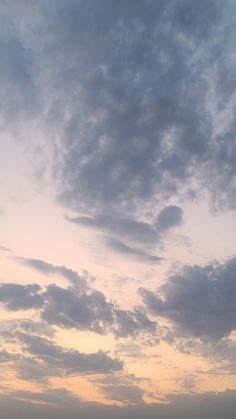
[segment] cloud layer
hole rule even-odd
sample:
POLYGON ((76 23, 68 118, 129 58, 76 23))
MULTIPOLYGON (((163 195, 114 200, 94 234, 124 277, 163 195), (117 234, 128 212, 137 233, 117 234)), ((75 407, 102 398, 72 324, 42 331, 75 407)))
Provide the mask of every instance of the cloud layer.
POLYGON ((6 309, 12 311, 33 309, 38 310, 42 319, 50 325, 55 325, 69 329, 74 329, 90 331, 100 334, 112 333, 118 337, 141 336, 146 334, 157 338, 157 323, 149 319, 142 307, 136 307, 130 310, 126 310, 109 301, 101 291, 91 288, 85 276, 81 276, 75 271, 63 266, 53 265, 47 262, 37 259, 17 258, 16 260, 46 275, 60 275, 67 279, 71 285, 67 287, 62 287, 54 283, 48 284, 44 289, 36 284, 22 285, 5 283, 0 285, 0 301, 6 309))
POLYGON ((215 263, 204 266, 185 266, 179 274, 169 277, 167 282, 158 289, 157 293, 141 288, 140 293, 147 308, 151 312, 156 315, 170 320, 176 328, 176 334, 180 336, 189 336, 206 340, 211 339, 215 341, 227 336, 236 329, 236 258, 234 257, 223 263, 215 263))
POLYGON ((0 16, 4 29, 0 46, 3 59, 0 71, 3 102, 1 114, 2 122, 20 131, 22 127, 21 122, 40 123, 56 141, 55 168, 59 196, 68 207, 82 210, 91 215, 102 211, 120 213, 142 212, 143 205, 147 208, 158 203, 160 198, 172 197, 186 193, 190 197, 200 186, 209 191, 213 202, 219 207, 235 208, 235 111, 235 63, 232 46, 235 35, 233 18, 234 6, 231 1, 202 0, 197 3, 193 0, 135 2, 131 0, 121 2, 100 0, 92 5, 85 0, 53 1, 49 6, 45 1, 29 4, 24 0, 19 3, 4 3, 0 16), (29 13, 24 14, 25 7, 29 13))
POLYGON ((121 408, 112 406, 104 406, 93 403, 84 403, 79 401, 74 395, 63 389, 56 389, 45 393, 20 391, 7 396, 1 395, 1 407, 6 419, 11 419, 16 416, 20 419, 26 419, 31 418, 40 419, 42 416, 63 419, 76 419, 78 415, 89 419, 95 416, 99 419, 110 418, 110 417, 123 419, 142 418, 154 419, 158 417, 165 419, 194 419, 198 419, 200 415, 209 419, 234 419, 235 411, 235 391, 227 391, 219 393, 210 392, 203 395, 173 396, 169 398, 169 403, 160 403, 156 404, 131 406, 121 408), (41 404, 40 402, 46 402, 46 404, 41 404), (37 402, 32 404, 32 401, 37 402))

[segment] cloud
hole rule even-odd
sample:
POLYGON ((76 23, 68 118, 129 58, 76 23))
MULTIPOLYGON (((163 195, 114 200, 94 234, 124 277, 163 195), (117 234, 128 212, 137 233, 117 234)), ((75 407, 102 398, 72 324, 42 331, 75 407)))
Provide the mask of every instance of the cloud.
POLYGON ((158 263, 162 261, 163 259, 164 258, 160 257, 146 253, 143 249, 134 247, 131 247, 127 245, 121 241, 115 238, 111 237, 104 237, 104 240, 108 247, 114 251, 127 256, 131 256, 135 258, 140 261, 152 263, 158 263))
POLYGON ((176 381, 176 382, 180 384, 182 388, 188 391, 192 391, 196 389, 196 376, 193 374, 187 374, 182 377, 177 378, 176 381))
POLYGON ((48 378, 53 377, 61 376, 62 374, 58 368, 53 365, 49 365, 46 363, 38 360, 34 358, 26 357, 22 358, 17 364, 16 362, 13 368, 17 375, 21 380, 31 381, 35 381, 38 383, 48 383, 48 378))
POLYGON ((3 347, 0 351, 0 363, 5 364, 13 370, 21 380, 31 380, 47 384, 49 377, 65 377, 71 375, 104 374, 113 373, 119 371, 123 371, 123 363, 119 358, 110 356, 107 352, 100 350, 94 353, 87 354, 71 348, 64 348, 51 339, 24 331, 21 327, 16 327, 1 332, 2 343, 7 347, 9 343, 17 346, 18 352, 10 352, 3 347))
POLYGON ((155 315, 168 319, 175 326, 175 336, 186 336, 208 340, 216 341, 228 336, 236 329, 236 307, 235 303, 236 293, 235 277, 236 267, 236 258, 233 257, 222 263, 213 263, 206 266, 185 266, 181 272, 175 275, 170 277, 166 283, 158 289, 156 293, 141 288, 140 293, 147 308, 147 310, 155 315))
POLYGON ((171 340, 183 337, 200 339, 204 342, 211 341, 215 342, 230 335, 235 330, 236 312, 234 301, 236 290, 235 285, 236 259, 233 257, 227 261, 220 263, 215 262, 206 266, 186 266, 178 273, 168 278, 167 282, 155 292, 142 288, 139 291, 147 311, 142 307, 135 307, 130 310, 124 309, 108 301, 103 293, 88 287, 83 290, 72 287, 64 288, 54 284, 49 284, 44 291, 36 284, 29 285, 7 284, 0 284, 0 300, 8 309, 13 311, 34 308, 40 311, 42 319, 49 325, 57 325, 61 327, 92 331, 101 334, 113 333, 116 337, 146 336, 147 340, 155 338, 158 343, 157 323, 148 317, 147 313, 169 320, 175 328, 163 339, 171 340))
POLYGON ((42 307, 44 302, 43 296, 40 294, 41 288, 38 284, 23 285, 15 284, 11 284, 5 283, 7 284, 0 284, 0 303, 4 304, 7 309, 13 311, 33 309, 38 309, 42 307))
POLYGON ((212 201, 219 207, 235 209, 235 86, 235 62, 233 58, 235 33, 233 18, 236 6, 229 0, 219 1, 170 0, 157 2, 146 0, 137 4, 132 0, 117 2, 112 0, 108 6, 106 0, 100 0, 91 6, 84 0, 59 1, 51 4, 49 13, 46 1, 29 5, 23 0, 16 4, 5 3, 1 9, 2 37, 0 45, 2 64, 0 69, 2 102, 1 120, 7 129, 22 132, 24 126, 41 126, 47 138, 55 138, 54 170, 59 197, 68 208, 83 210, 87 217, 99 213, 121 213, 128 218, 140 213, 145 214, 147 209, 155 209, 161 200, 177 196, 190 196, 193 191, 208 191, 212 201), (27 6, 28 14, 22 13, 27 6))
MULTIPOLYGON (((101 30, 101 37, 97 42, 98 52, 93 60, 89 51, 87 80, 82 88, 85 115, 90 112, 97 114, 97 119, 89 127, 87 121, 81 122, 70 121, 66 133, 70 138, 70 149, 63 142, 64 159, 62 168, 64 195, 64 199, 73 205, 87 203, 87 208, 91 202, 103 206, 124 205, 128 202, 133 204, 136 199, 149 199, 154 193, 156 184, 161 188, 168 188, 163 178, 171 172, 182 178, 186 165, 181 166, 179 161, 170 161, 172 167, 168 167, 168 160, 162 152, 163 141, 162 136, 178 117, 176 106, 176 99, 181 90, 179 82, 188 71, 183 50, 176 44, 176 55, 169 59, 175 43, 170 33, 166 34, 158 16, 155 23, 151 17, 152 7, 141 16, 138 7, 134 19, 124 13, 128 10, 122 6, 111 30, 109 19, 110 43, 104 36, 104 26, 94 26, 94 32, 101 30), (166 63, 161 64, 161 58, 154 46, 154 39, 159 35, 163 44, 157 43, 163 54, 167 54, 166 63), (106 57, 101 53, 102 41, 107 43, 109 52, 106 57), (173 94, 168 94, 165 87, 168 80, 172 84, 173 94), (83 147, 79 139, 84 137, 86 132, 88 136, 87 146, 83 147), (113 53, 110 42, 117 45, 118 53, 113 53), (130 35, 130 42, 127 44, 127 30, 130 35), (135 32, 135 17, 137 21, 137 28, 135 32), (118 64, 118 59, 123 62, 122 66, 118 64), (181 67, 177 70, 177 62, 181 67), (161 161, 158 166, 158 156, 161 161), (157 21, 160 26, 156 29, 157 21), (94 96, 98 101, 93 102, 94 96), (117 66, 115 74, 113 68, 117 66), (66 181, 70 176, 70 183, 66 181), (80 137, 76 133, 80 131, 80 137), (167 123, 167 113, 169 118, 167 123)), ((192 110, 192 105, 191 110, 187 112, 188 117, 192 110)), ((175 189, 174 184, 169 187, 175 189)), ((113 16, 104 16, 108 19, 113 16)), ((197 111, 194 116, 198 118, 197 111)))
POLYGON ((55 285, 49 285, 45 294, 45 304, 42 313, 42 317, 48 324, 61 326, 67 328, 74 328, 82 330, 90 330, 96 333, 103 334, 110 332, 114 333, 116 337, 141 336, 157 337, 157 326, 156 322, 150 320, 140 307, 132 310, 124 310, 107 301, 106 297, 99 291, 90 290, 90 292, 78 294, 76 290, 72 288, 62 288, 55 285))
POLYGON ((207 373, 214 375, 226 375, 228 376, 236 373, 236 342, 233 335, 229 338, 223 338, 216 342, 214 341, 204 342, 195 339, 187 338, 176 339, 175 342, 177 349, 186 354, 200 356, 208 361, 212 366, 207 373))
MULTIPOLYGON (((113 359, 105 352, 101 350, 95 353, 88 354, 82 353, 74 349, 65 349, 57 345, 48 339, 37 336, 32 336, 21 333, 18 333, 18 339, 26 349, 28 353, 47 364, 48 368, 52 367, 64 372, 64 374, 92 374, 105 373, 122 370, 123 366, 122 362, 118 358, 113 359)), ((45 368, 45 372, 47 376, 47 371, 45 368)))
MULTIPOLYGON (((38 391, 33 392, 25 390, 21 390, 11 393, 13 403, 14 399, 18 400, 19 406, 22 406, 22 402, 28 401, 29 403, 32 402, 37 405, 37 402, 42 408, 46 405, 48 406, 52 405, 55 409, 59 403, 61 409, 61 404, 64 404, 64 406, 72 406, 79 405, 80 401, 79 397, 74 395, 69 391, 65 389, 61 388, 55 389, 47 389, 47 391, 37 392, 38 391)), ((53 411, 50 412, 53 414, 53 411)), ((4 395, 2 398, 4 399, 4 395)))
POLYGON ((157 217, 155 223, 157 229, 162 232, 166 231, 173 227, 179 226, 182 224, 183 220, 183 211, 180 207, 172 205, 166 207, 164 207, 157 217))
POLYGON ((104 231, 110 234, 116 234, 120 235, 125 239, 131 240, 136 243, 156 243, 158 240, 158 233, 154 227, 150 223, 138 221, 131 218, 118 217, 108 215, 106 216, 98 216, 96 217, 66 217, 67 220, 71 222, 79 225, 88 227, 104 231))
POLYGON ((235 398, 235 391, 228 390, 224 392, 210 392, 203 394, 169 396, 169 403, 145 404, 138 403, 134 406, 130 405, 122 407, 114 406, 105 406, 101 404, 91 403, 80 401, 78 397, 64 389, 56 389, 43 392, 18 391, 1 395, 1 407, 2 413, 6 419, 11 419, 16 416, 19 419, 29 419, 33 417, 37 419, 44 417, 63 419, 76 419, 78 415, 89 419, 95 417, 98 419, 118 418, 125 419, 141 418, 154 419, 158 417, 166 419, 198 419, 200 414, 203 418, 213 419, 234 419, 236 405, 235 398))
MULTIPOLYGON (((73 94, 73 104, 66 101, 71 113, 64 127, 57 166, 61 189, 61 197, 64 203, 73 208, 82 208, 89 213, 98 210, 118 210, 130 213, 134 210, 138 212, 142 205, 153 202, 156 196, 169 197, 181 193, 183 188, 193 187, 193 179, 212 193, 216 187, 219 193, 218 202, 230 206, 234 205, 232 192, 235 187, 232 160, 228 152, 219 154, 220 148, 225 151, 229 148, 214 132, 214 121, 206 105, 212 85, 208 75, 214 71, 214 75, 221 71, 222 62, 229 62, 232 37, 224 25, 224 11, 220 2, 209 1, 207 5, 202 1, 196 6, 193 1, 181 1, 156 4, 145 1, 134 8, 132 1, 118 6, 114 3, 110 10, 102 1, 99 8, 93 7, 90 17, 83 1, 77 7, 72 1, 54 21, 54 39, 60 38, 60 48, 52 52, 54 56, 66 55, 69 60, 74 52, 74 63, 80 63, 83 56, 83 65, 67 82, 67 89, 77 86, 78 92, 73 94), (222 179, 228 185, 227 192, 222 191, 222 179), (83 27, 80 23, 79 11, 83 16, 83 27), (70 39, 70 51, 64 51, 70 39), (89 31, 92 18, 94 31, 89 31), (221 30, 223 26, 226 31, 223 37, 221 30), (58 35, 59 28, 63 27, 62 33, 58 35), (233 183, 226 182, 227 176, 233 183)), ((216 75, 215 86, 217 98, 222 96, 220 89, 223 84, 216 75)), ((235 151, 235 141, 228 136, 229 147, 235 151)), ((231 60, 231 72, 235 67, 231 60)), ((227 2, 228 11, 231 5, 227 2)))
POLYGON ((139 308, 134 309, 133 311, 129 310, 124 310, 117 308, 114 309, 116 320, 116 325, 114 329, 114 333, 119 337, 123 337, 136 336, 143 333, 151 336, 155 336, 157 332, 157 325, 155 321, 151 321, 143 310, 139 308))
POLYGON ((116 385, 112 385, 102 386, 103 391, 105 391, 107 399, 114 400, 122 402, 126 404, 136 404, 142 402, 143 392, 139 387, 135 385, 122 384, 118 384, 116 385))
POLYGON ((87 285, 85 278, 81 276, 75 271, 71 269, 64 266, 57 266, 39 259, 37 259, 21 258, 18 257, 15 259, 30 267, 36 270, 45 275, 59 275, 65 278, 70 281, 73 285, 82 289, 86 289, 87 285))
POLYGON ((45 295, 45 305, 42 314, 42 318, 50 324, 56 324, 63 327, 70 328, 77 328, 83 330, 90 330, 101 334, 106 333, 107 329, 114 322, 113 313, 113 305, 107 301, 103 293, 98 291, 91 291, 88 293, 83 293, 79 294, 72 288, 62 288, 54 284, 50 284, 47 288, 45 295))
MULTIPOLYGON (((60 327, 91 331, 95 333, 102 334, 112 333, 117 337, 140 336, 153 337, 157 340, 157 325, 155 321, 150 320, 141 307, 136 307, 131 310, 125 310, 113 303, 108 301, 106 297, 101 291, 95 290, 89 287, 82 289, 76 286, 72 286, 65 288, 59 286, 55 284, 48 284, 43 291, 38 284, 25 285, 11 284, 0 284, 0 301, 7 309, 12 311, 34 309, 38 310, 43 322, 33 322, 29 320, 16 321, 8 323, 12 331, 18 328, 29 333, 38 332, 48 336, 53 335, 53 331, 49 327, 55 325, 60 327)), ((1 333, 6 335, 6 321, 2 326, 1 333)))
POLYGON ((20 357, 16 354, 9 353, 7 350, 3 349, 1 349, 0 352, 0 364, 3 364, 11 362, 16 362, 19 358, 20 357))
POLYGON ((145 352, 144 354, 143 349, 139 344, 135 343, 118 343, 116 346, 117 355, 118 354, 122 354, 122 357, 136 358, 140 358, 144 359, 145 357, 145 352))
POLYGON ((20 318, 22 319, 2 320, 0 324, 0 334, 5 337, 15 336, 13 334, 17 331, 30 334, 38 334, 41 336, 53 337, 55 333, 54 329, 49 325, 47 323, 25 318, 20 318))
POLYGON ((183 212, 181 208, 176 206, 171 205, 171 206, 166 207, 160 212, 153 223, 144 222, 122 216, 98 215, 94 217, 83 216, 73 217, 66 217, 67 220, 77 225, 87 227, 110 234, 102 238, 105 244, 114 251, 121 254, 138 259, 139 261, 153 263, 161 261, 163 258, 148 253, 150 247, 154 248, 162 243, 164 239, 163 234, 165 232, 173 227, 181 225, 183 217, 183 212))
POLYGON ((0 251, 4 252, 5 253, 10 253, 13 251, 7 247, 3 246, 0 246, 0 251))
POLYGON ((136 384, 141 380, 135 377, 135 375, 126 375, 124 373, 120 374, 107 374, 97 379, 97 377, 92 379, 91 381, 96 383, 104 394, 107 399, 112 401, 121 402, 126 405, 131 405, 141 403, 143 402, 143 397, 144 391, 136 384))

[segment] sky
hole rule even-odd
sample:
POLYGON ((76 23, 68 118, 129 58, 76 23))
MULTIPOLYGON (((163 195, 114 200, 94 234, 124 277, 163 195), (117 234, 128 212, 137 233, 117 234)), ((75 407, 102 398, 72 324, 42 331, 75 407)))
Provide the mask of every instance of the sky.
POLYGON ((213 419, 234 419, 236 406, 236 139, 236 25, 236 4, 233 0, 12 0, 0 0, 0 130, 0 365, 0 405, 5 419, 43 419, 110 418, 213 419))

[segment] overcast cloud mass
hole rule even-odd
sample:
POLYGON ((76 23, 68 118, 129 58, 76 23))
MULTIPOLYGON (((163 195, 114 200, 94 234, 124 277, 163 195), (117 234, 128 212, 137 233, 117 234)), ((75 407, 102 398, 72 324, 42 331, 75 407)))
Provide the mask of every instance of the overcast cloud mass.
POLYGON ((236 28, 236 4, 234 0, 28 0, 0 0, 0 117, 1 139, 0 162, 0 257, 1 261, 0 280, 0 407, 5 419, 38 419, 113 418, 212 419, 235 418, 236 306, 236 256, 235 251, 236 211, 236 28))

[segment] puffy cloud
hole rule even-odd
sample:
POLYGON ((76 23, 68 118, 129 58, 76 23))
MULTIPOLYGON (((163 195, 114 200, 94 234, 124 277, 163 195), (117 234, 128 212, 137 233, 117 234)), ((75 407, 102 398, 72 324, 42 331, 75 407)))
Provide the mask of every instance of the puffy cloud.
POLYGON ((49 285, 45 294, 45 305, 42 314, 43 319, 50 324, 56 324, 68 328, 76 328, 84 330, 91 330, 100 333, 105 333, 107 329, 114 321, 112 304, 107 301, 103 293, 98 291, 90 291, 90 293, 84 293, 79 294, 72 288, 65 289, 53 284, 49 285))
POLYGON ((69 208, 82 209, 89 217, 110 209, 130 217, 134 214, 145 214, 147 209, 156 208, 160 198, 166 198, 192 191, 197 186, 209 191, 213 199, 218 205, 235 209, 235 77, 235 64, 233 47, 235 36, 234 20, 235 5, 230 1, 209 1, 180 0, 135 2, 131 0, 121 2, 100 0, 93 5, 84 0, 51 2, 50 9, 45 1, 34 2, 29 6, 25 0, 11 4, 5 2, 1 10, 2 36, 0 47, 3 60, 0 68, 2 105, 1 117, 6 126, 22 129, 21 120, 27 121, 27 125, 47 126, 48 135, 56 137, 55 169, 59 195, 69 208), (29 13, 23 14, 26 6, 29 13), (227 122, 220 124, 219 119, 227 122))
MULTIPOLYGON (((80 275, 75 271, 67 267, 54 265, 38 259, 17 258, 17 260, 38 271, 46 275, 59 275, 65 277, 72 285, 66 287, 62 287, 55 284, 48 284, 44 290, 37 284, 24 285, 12 284, 0 284, 0 301, 10 310, 26 310, 30 308, 38 309, 40 315, 43 322, 34 322, 29 320, 25 320, 10 322, 7 327, 6 321, 2 326, 1 333, 6 335, 8 326, 12 332, 17 329, 25 332, 32 333, 37 332, 44 335, 53 336, 53 330, 49 327, 55 325, 60 327, 91 331, 100 334, 112 333, 117 337, 121 337, 136 336, 153 338, 157 340, 157 323, 149 319, 141 307, 136 307, 130 310, 124 309, 109 301, 101 291, 91 288, 88 283, 89 274, 80 275)), ((140 250, 136 250, 135 255, 153 261, 159 261, 160 258, 148 255, 140 250)))
POLYGON ((156 322, 150 320, 140 307, 132 310, 124 310, 108 301, 102 292, 90 290, 90 292, 78 294, 76 290, 72 288, 62 288, 55 285, 49 285, 45 294, 45 304, 42 313, 42 318, 51 325, 56 325, 67 328, 74 328, 82 330, 90 330, 96 333, 103 334, 110 332, 114 333, 117 337, 140 336, 144 335, 157 338, 157 326, 156 322))
MULTIPOLYGON (((54 332, 49 327, 55 325, 67 328, 73 328, 83 330, 89 330, 101 334, 105 334, 111 332, 120 337, 125 337, 139 335, 141 336, 146 335, 157 339, 157 325, 155 321, 150 320, 141 307, 136 307, 130 310, 125 310, 113 303, 107 300, 106 296, 100 291, 90 287, 87 280, 90 276, 87 271, 82 275, 71 269, 64 266, 53 265, 40 259, 16 258, 16 260, 46 275, 59 275, 65 277, 73 285, 66 287, 61 287, 55 284, 48 284, 43 291, 38 285, 16 286, 13 284, 4 284, 0 285, 4 289, 12 288, 16 293, 11 298, 22 300, 21 293, 25 290, 41 290, 40 297, 40 305, 34 307, 40 309, 41 318, 45 322, 32 322, 23 320, 11 324, 11 330, 17 327, 30 333, 36 331, 50 336, 54 332)), ((138 249, 134 252, 133 248, 134 256, 154 262, 160 261, 161 258, 149 255, 138 249)), ((9 309, 14 309, 10 301, 10 296, 9 301, 5 303, 9 309)), ((21 310, 29 308, 21 303, 21 310)), ((8 298, 2 294, 2 300, 8 298)))
POLYGON ((0 303, 4 304, 7 309, 14 311, 21 310, 34 309, 38 309, 42 307, 44 301, 43 297, 40 292, 41 290, 40 286, 36 284, 24 285, 15 284, 11 284, 5 283, 7 284, 0 284, 0 303))
MULTIPOLYGON (((88 354, 82 353, 74 349, 65 349, 57 345, 48 339, 37 336, 32 336, 21 333, 18 333, 18 338, 20 342, 22 342, 28 353, 47 364, 50 372, 50 366, 58 369, 58 370, 67 374, 92 374, 105 373, 122 370, 123 366, 122 362, 116 358, 112 358, 105 352, 101 350, 95 353, 88 354)), ((47 375, 47 371, 44 367, 45 374, 47 375)))
POLYGON ((87 284, 85 278, 80 275, 75 271, 71 269, 64 266, 57 266, 39 259, 19 258, 19 257, 15 259, 18 260, 28 266, 35 269, 41 273, 45 275, 59 275, 65 278, 71 282, 74 286, 83 289, 87 287, 87 284))
POLYGON ((166 283, 157 290, 157 293, 141 288, 140 293, 148 310, 157 316, 163 317, 170 320, 175 327, 175 336, 190 336, 204 340, 211 340, 215 341, 227 336, 236 329, 236 283, 235 279, 236 267, 236 258, 234 257, 222 263, 213 263, 206 266, 185 266, 180 273, 170 277, 166 283))
MULTIPOLYGON (((185 28, 178 24, 182 15, 177 12, 182 2, 176 5, 172 2, 161 8, 145 1, 145 7, 138 5, 132 17, 130 10, 131 3, 127 6, 123 3, 112 12, 109 8, 101 18, 100 11, 104 9, 96 10, 98 21, 94 21, 93 32, 89 35, 87 31, 88 17, 85 9, 84 31, 87 35, 85 42, 80 44, 78 55, 86 53, 86 78, 81 74, 84 83, 79 83, 79 97, 75 98, 79 110, 83 112, 83 120, 75 110, 65 130, 65 140, 62 145, 61 176, 63 197, 70 205, 79 206, 85 204, 87 208, 94 204, 100 207, 136 205, 137 201, 149 200, 162 191, 167 195, 176 194, 176 189, 189 175, 189 169, 196 160, 202 161, 207 153, 211 133, 209 123, 204 118, 204 110, 202 105, 205 95, 206 84, 196 70, 209 65, 208 57, 202 57, 192 65, 194 45, 199 44, 199 37, 191 31, 192 49, 184 37, 186 33, 185 28), (96 53, 91 45, 92 40, 96 42, 96 53), (106 44, 107 54, 102 51, 106 44), (94 115, 92 122, 90 114, 94 115)), ((205 18, 210 26, 216 28, 217 19, 212 19, 212 13, 220 11, 219 6, 212 2, 205 18)), ((74 23, 73 33, 74 39, 81 34, 81 28, 74 23)), ((67 36, 72 36, 72 27, 64 27, 64 43, 67 36)), ((67 17, 72 11, 76 14, 80 8, 67 8, 67 17)))
POLYGON ((145 312, 138 308, 133 311, 129 311, 116 308, 114 311, 116 318, 116 324, 114 332, 118 337, 123 337, 136 336, 143 333, 151 336, 155 336, 157 332, 157 326, 156 322, 150 320, 147 316, 145 312))
POLYGON ((172 205, 166 207, 164 207, 160 213, 158 215, 155 222, 157 229, 162 232, 168 230, 173 227, 182 225, 183 219, 183 211, 180 207, 172 205))
MULTIPOLYGON (((77 6, 73 3, 58 16, 57 24, 63 26, 61 50, 62 55, 68 40, 81 39, 77 48, 72 44, 70 52, 74 51, 77 62, 84 58, 83 65, 70 84, 78 86, 78 94, 74 93, 72 113, 65 126, 64 137, 61 144, 58 171, 60 175, 62 196, 65 202, 75 208, 81 207, 90 212, 92 207, 129 211, 153 200, 157 196, 171 196, 181 191, 182 186, 191 184, 192 177, 201 179, 206 172, 215 173, 215 167, 221 168, 223 175, 207 177, 206 186, 212 191, 217 186, 219 194, 223 191, 219 182, 227 171, 233 182, 233 167, 229 154, 218 158, 218 144, 222 141, 213 134, 213 121, 206 105, 211 87, 208 77, 214 66, 215 72, 220 71, 221 63, 219 56, 220 50, 224 62, 230 59, 230 52, 225 45, 232 42, 232 32, 223 36, 218 24, 223 22, 223 9, 220 2, 201 2, 197 7, 193 1, 181 1, 156 4, 152 2, 139 3, 131 15, 133 2, 122 3, 118 7, 114 2, 112 10, 100 1, 100 7, 92 9, 90 17, 83 1, 77 6), (78 14, 82 11, 84 20, 82 28, 78 14), (91 19, 93 20, 93 32, 89 31, 91 19), (232 173, 227 170, 226 163, 230 166, 232 173), (73 10, 74 19, 70 18, 73 10)), ((228 142, 235 150, 235 143, 232 137, 228 142)), ((224 144, 222 149, 229 147, 224 144)))
POLYGON ((123 371, 123 363, 119 358, 110 356, 107 352, 100 350, 94 353, 83 353, 75 349, 59 346, 54 340, 34 334, 23 331, 20 327, 1 332, 2 343, 7 344, 17 344, 18 352, 10 352, 3 347, 0 351, 0 363, 5 364, 16 372, 19 378, 25 380, 41 381, 43 383, 47 383, 49 377, 64 377, 70 375, 104 374, 113 373, 119 371, 123 371))

